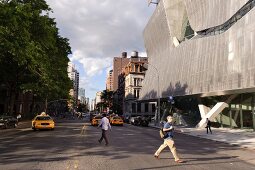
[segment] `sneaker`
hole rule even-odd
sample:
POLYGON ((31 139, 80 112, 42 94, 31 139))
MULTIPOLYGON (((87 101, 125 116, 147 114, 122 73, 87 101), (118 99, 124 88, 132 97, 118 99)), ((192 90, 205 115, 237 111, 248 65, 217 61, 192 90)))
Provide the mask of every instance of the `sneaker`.
POLYGON ((98 141, 101 145, 101 141, 99 140, 98 141))
POLYGON ((183 163, 185 161, 180 160, 178 160, 174 162, 178 163, 183 163))
POLYGON ((153 156, 157 159, 159 159, 159 155, 155 155, 153 156))

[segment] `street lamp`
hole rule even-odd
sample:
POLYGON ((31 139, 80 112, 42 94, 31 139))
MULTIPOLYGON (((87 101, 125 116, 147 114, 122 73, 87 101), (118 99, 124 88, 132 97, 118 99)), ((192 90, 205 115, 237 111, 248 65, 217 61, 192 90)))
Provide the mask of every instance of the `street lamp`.
POLYGON ((145 65, 149 65, 156 70, 158 83, 158 91, 157 89, 158 96, 157 94, 158 99, 157 106, 158 104, 157 110, 157 114, 155 114, 155 120, 154 125, 157 126, 155 125, 159 122, 158 121, 160 114, 160 96, 161 98, 160 94, 159 81, 159 72, 157 68, 151 64, 147 63, 145 63, 145 65))

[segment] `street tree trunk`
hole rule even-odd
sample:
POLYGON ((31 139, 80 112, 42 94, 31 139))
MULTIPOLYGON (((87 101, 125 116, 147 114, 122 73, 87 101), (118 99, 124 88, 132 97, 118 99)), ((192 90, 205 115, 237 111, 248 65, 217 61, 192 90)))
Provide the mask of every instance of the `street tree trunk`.
POLYGON ((12 83, 9 87, 8 92, 9 90, 9 94, 8 109, 8 113, 11 115, 15 114, 13 113, 14 109, 15 100, 16 92, 16 87, 15 82, 13 85, 12 83))
POLYGON ((47 107, 48 101, 47 103, 47 98, 46 96, 45 103, 45 113, 47 113, 47 107))

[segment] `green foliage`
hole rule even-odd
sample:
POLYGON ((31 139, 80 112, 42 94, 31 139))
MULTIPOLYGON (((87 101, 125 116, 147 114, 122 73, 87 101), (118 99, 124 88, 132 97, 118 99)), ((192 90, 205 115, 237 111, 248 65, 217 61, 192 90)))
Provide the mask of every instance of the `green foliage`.
POLYGON ((113 99, 113 91, 104 90, 102 93, 101 97, 102 103, 100 106, 104 108, 109 107, 111 109, 112 109, 113 99))
POLYGON ((1 67, 0 72, 0 78, 1 86, 6 88, 12 93, 17 93, 27 91, 31 91, 39 96, 43 98, 47 98, 51 100, 61 98, 67 98, 69 95, 69 90, 72 84, 67 74, 68 56, 71 52, 71 50, 68 39, 61 37, 55 23, 54 19, 50 18, 48 14, 51 10, 45 1, 46 0, 0 0, 0 63, 1 67))
POLYGON ((106 102, 106 104, 108 107, 111 103, 112 105, 113 96, 113 92, 111 91, 105 90, 102 92, 101 99, 105 104, 106 102))

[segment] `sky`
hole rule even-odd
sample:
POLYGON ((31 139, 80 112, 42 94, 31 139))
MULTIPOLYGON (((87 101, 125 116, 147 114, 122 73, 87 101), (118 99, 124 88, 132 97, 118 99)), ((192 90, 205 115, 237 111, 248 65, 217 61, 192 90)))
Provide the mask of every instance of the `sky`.
POLYGON ((69 39, 69 42, 73 53, 68 57, 74 64, 80 75, 80 80, 79 87, 85 89, 86 96, 93 100, 97 91, 105 90, 107 73, 112 68, 113 57, 117 57, 121 55, 122 52, 126 51, 129 57, 132 51, 138 51, 140 56, 146 57, 143 38, 143 31, 147 23, 155 8, 155 5, 148 6, 148 0, 46 0, 53 12, 49 15, 55 19, 61 36, 69 39))

